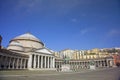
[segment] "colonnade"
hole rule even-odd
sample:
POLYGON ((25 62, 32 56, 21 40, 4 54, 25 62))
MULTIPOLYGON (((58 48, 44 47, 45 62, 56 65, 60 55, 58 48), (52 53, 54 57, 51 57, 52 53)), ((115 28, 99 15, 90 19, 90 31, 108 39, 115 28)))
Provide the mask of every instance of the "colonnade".
POLYGON ((28 69, 49 69, 54 68, 55 64, 55 58, 53 56, 49 55, 41 55, 37 54, 33 54, 29 56, 28 69))
POLYGON ((0 53, 0 69, 26 69, 27 68, 28 58, 21 57, 15 56, 5 55, 1 55, 0 53))
MULTIPOLYGON (((70 60, 68 64, 70 65, 70 69, 73 70, 85 69, 89 69, 90 67, 90 61, 92 60, 70 60)), ((114 65, 113 59, 100 59, 98 60, 94 60, 94 64, 96 68, 100 68, 109 67, 113 67, 114 65)), ((56 60, 55 64, 55 68, 58 70, 61 70, 62 65, 65 64, 64 61, 65 60, 56 60)))

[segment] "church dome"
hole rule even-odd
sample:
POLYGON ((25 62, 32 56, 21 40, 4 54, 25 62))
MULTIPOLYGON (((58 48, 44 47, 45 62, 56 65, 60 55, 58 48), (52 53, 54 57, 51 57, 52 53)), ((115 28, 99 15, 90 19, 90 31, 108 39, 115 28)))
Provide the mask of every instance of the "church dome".
POLYGON ((24 51, 24 49, 20 43, 16 41, 12 42, 11 41, 7 49, 11 50, 24 51))
POLYGON ((33 35, 29 33, 24 33, 26 34, 23 34, 14 38, 10 41, 10 44, 14 42, 14 45, 15 44, 18 46, 20 46, 20 45, 25 49, 31 50, 30 49, 32 48, 37 49, 45 47, 44 46, 43 42, 41 42, 38 38, 33 35), (15 43, 16 42, 16 41, 20 43, 21 44, 15 43))
POLYGON ((17 39, 21 40, 19 39, 23 40, 21 39, 27 40, 31 40, 35 41, 40 42, 40 40, 31 34, 29 33, 25 33, 25 34, 15 37, 14 40, 19 40, 17 39))

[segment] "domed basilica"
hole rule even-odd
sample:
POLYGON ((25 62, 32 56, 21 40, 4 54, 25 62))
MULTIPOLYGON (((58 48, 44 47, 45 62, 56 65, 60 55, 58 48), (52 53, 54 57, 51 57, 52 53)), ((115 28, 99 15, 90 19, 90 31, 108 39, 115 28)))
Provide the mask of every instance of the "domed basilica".
POLYGON ((6 54, 7 56, 0 55, 1 60, 0 61, 1 62, 0 67, 2 69, 24 69, 22 68, 26 69, 25 68, 32 70, 37 69, 42 69, 53 70, 54 68, 55 59, 53 55, 53 52, 45 47, 44 43, 40 40, 30 33, 26 33, 24 34, 23 34, 12 39, 12 41, 11 39, 9 44, 7 48, 8 49, 1 49, 0 53, 2 54, 6 54), (6 60, 6 61, 4 64, 3 61, 6 60))

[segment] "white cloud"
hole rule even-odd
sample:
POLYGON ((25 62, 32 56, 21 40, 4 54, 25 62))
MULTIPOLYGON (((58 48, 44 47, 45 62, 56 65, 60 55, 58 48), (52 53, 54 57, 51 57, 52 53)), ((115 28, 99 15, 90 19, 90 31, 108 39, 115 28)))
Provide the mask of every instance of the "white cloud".
POLYGON ((80 15, 84 17, 88 15, 84 13, 80 15))
MULTIPOLYGON (((15 8, 14 10, 15 14, 20 15, 26 15, 24 16, 35 13, 42 15, 42 14, 46 16, 44 17, 53 16, 63 16, 67 15, 77 9, 81 10, 82 13, 83 8, 87 6, 89 6, 93 4, 93 2, 96 3, 99 1, 87 0, 15 0, 17 1, 13 3, 17 4, 13 7, 15 8)), ((85 13, 82 14, 81 12, 81 16, 85 17, 87 14, 85 13)), ((75 22, 78 20, 74 19, 71 21, 75 22)))
POLYGON ((108 34, 109 37, 112 37, 120 35, 120 31, 115 29, 113 29, 109 31, 108 34))
POLYGON ((42 3, 42 0, 18 0, 18 2, 16 4, 14 9, 16 13, 21 13, 26 14, 31 13, 37 10, 41 9, 41 7, 40 7, 42 3))
POLYGON ((76 22, 78 20, 74 18, 75 19, 70 20, 73 22, 76 22))
MULTIPOLYGON (((62 14, 63 15, 68 13, 72 10, 76 9, 77 6, 78 8, 78 6, 82 8, 82 6, 86 6, 83 4, 88 4, 89 3, 92 1, 89 2, 89 0, 86 1, 82 0, 18 0, 15 7, 15 12, 16 10, 19 14, 19 12, 22 13, 20 12, 27 13, 32 13, 37 12, 35 11, 46 13, 44 12, 48 13, 53 12, 53 13, 61 15, 62 14)), ((85 16, 84 14, 83 16, 85 16)), ((74 19, 73 21, 75 21, 74 19)))
POLYGON ((80 29, 80 34, 83 35, 84 35, 89 32, 89 29, 82 29, 81 31, 80 29))
POLYGON ((110 41, 115 39, 116 38, 120 36, 120 32, 118 28, 118 30, 116 29, 112 29, 108 31, 107 30, 106 34, 104 34, 102 38, 102 42, 105 44, 110 41))
POLYGON ((80 30, 80 34, 83 35, 90 33, 94 33, 92 32, 96 31, 96 28, 92 27, 88 27, 80 30))

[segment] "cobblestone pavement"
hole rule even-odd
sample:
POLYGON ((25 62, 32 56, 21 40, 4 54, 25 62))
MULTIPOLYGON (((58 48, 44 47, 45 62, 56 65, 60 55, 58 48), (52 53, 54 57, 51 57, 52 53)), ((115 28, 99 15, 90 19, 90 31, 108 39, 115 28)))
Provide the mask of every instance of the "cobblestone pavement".
POLYGON ((33 72, 30 74, 21 74, 17 75, 19 74, 15 75, 17 74, 11 75, 0 75, 0 80, 120 80, 120 68, 109 68, 111 69, 106 69, 92 70, 94 71, 88 70, 83 70, 79 72, 49 72, 39 73, 33 72))

